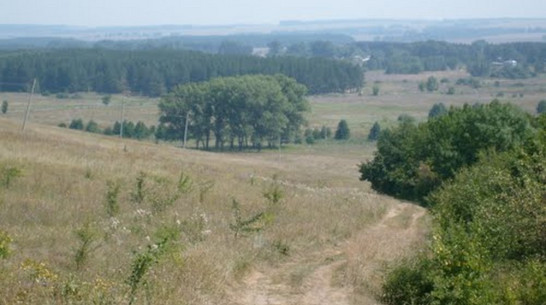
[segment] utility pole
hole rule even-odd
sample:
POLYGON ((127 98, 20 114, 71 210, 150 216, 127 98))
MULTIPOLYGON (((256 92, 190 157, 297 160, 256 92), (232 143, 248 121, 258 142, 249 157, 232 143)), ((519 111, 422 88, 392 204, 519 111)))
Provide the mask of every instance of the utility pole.
POLYGON ((279 162, 281 162, 281 153, 282 139, 282 135, 280 135, 279 138, 279 162))
POLYGON ((125 101, 125 97, 122 98, 121 112, 121 116, 120 133, 120 138, 123 138, 123 134, 124 118, 125 101))
POLYGON ((36 83, 36 78, 35 80, 34 78, 33 83, 29 97, 26 111, 23 123, 22 129, 24 132, 26 125, 26 123, 28 119, 30 111, 32 97, 34 92, 36 83))
POLYGON ((185 123, 184 138, 183 147, 184 149, 186 148, 187 136, 188 128, 189 114, 189 110, 186 115, 185 123))

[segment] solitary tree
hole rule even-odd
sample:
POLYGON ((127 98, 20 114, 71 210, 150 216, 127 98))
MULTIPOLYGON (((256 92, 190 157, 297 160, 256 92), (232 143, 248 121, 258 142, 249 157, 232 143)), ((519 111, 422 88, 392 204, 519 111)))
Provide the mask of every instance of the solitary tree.
POLYGON ((427 79, 426 86, 427 91, 432 92, 438 90, 439 86, 438 82, 436 78, 432 76, 431 76, 427 79))
POLYGON ((425 90, 426 85, 425 82, 420 82, 418 86, 420 92, 424 92, 425 90))
POLYGON ((443 115, 447 113, 447 110, 444 104, 442 103, 438 103, 433 105, 429 112, 428 117, 431 118, 443 115))
POLYGON ((372 141, 376 141, 379 137, 381 129, 381 128, 378 122, 375 122, 371 129, 370 130, 368 137, 368 140, 372 141))
POLYGON ((379 86, 373 86, 372 88, 372 92, 373 96, 378 96, 379 94, 380 89, 379 86))
POLYGON ((111 100, 111 95, 106 95, 102 97, 102 103, 106 106, 108 106, 110 104, 111 100))
POLYGON ((7 100, 4 100, 2 103, 1 110, 4 115, 7 112, 8 108, 8 104, 7 100))
MULTIPOLYGON (((539 114, 546 113, 546 100, 542 100, 538 103, 537 108, 537 113, 539 114)), ((3 112, 5 113, 4 110, 3 112)), ((3 111, 3 108, 2 109, 3 111)))
POLYGON ((350 131, 346 120, 342 119, 338 124, 338 125, 334 138, 337 140, 345 140, 350 138, 350 131))

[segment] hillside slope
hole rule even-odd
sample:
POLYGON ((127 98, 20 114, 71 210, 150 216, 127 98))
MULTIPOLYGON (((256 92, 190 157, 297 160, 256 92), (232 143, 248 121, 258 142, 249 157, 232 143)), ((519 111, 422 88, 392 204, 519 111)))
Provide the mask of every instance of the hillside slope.
POLYGON ((0 118, 0 169, 2 176, 0 191, 0 232, 4 232, 11 254, 0 261, 0 304, 90 304, 130 303, 142 304, 375 304, 384 263, 408 254, 423 241, 425 213, 421 208, 376 194, 356 179, 356 159, 290 154, 279 157, 274 153, 217 154, 182 149, 166 145, 123 140, 41 125, 30 125, 24 133, 11 121, 0 118))

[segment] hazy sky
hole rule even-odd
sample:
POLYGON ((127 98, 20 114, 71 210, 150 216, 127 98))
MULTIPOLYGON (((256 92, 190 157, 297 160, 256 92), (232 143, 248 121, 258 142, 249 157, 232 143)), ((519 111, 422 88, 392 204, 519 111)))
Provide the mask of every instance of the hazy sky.
POLYGON ((247 23, 277 23, 281 20, 295 20, 369 18, 424 19, 461 18, 528 17, 546 17, 546 0, 416 0, 412 1, 398 0, 267 0, 203 0, 197 1, 177 0, 15 0, 0 0, 0 24, 58 24, 91 26, 132 25, 193 24, 197 25, 247 23))

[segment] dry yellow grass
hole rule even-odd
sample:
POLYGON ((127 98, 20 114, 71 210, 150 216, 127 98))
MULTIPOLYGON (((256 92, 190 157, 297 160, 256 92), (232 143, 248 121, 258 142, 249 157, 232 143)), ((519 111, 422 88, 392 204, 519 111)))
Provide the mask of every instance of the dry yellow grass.
MULTIPOLYGON (((356 289, 369 275, 360 278, 353 273, 360 256, 370 260, 370 268, 379 273, 382 267, 359 246, 363 242, 360 237, 375 231, 388 211, 401 204, 395 200, 374 194, 366 184, 357 180, 356 164, 361 160, 353 154, 322 156, 291 153, 279 155, 275 153, 218 154, 180 149, 172 146, 125 140, 32 123, 23 133, 17 120, 0 119, 0 167, 16 167, 23 175, 14 179, 9 188, 0 187, 0 228, 12 238, 11 255, 0 263, 0 304, 116 304, 130 302, 130 288, 128 281, 138 254, 143 254, 158 241, 158 232, 178 232, 178 236, 145 274, 137 290, 135 304, 252 304, 253 293, 271 283, 288 289, 276 292, 302 304, 315 304, 314 291, 331 291, 330 296, 348 301, 374 297, 369 292, 356 289), (229 225, 233 223, 232 199, 240 201, 243 218, 269 208, 263 193, 276 186, 284 193, 281 202, 269 209, 273 214, 264 223, 264 231, 236 239, 229 225), (108 180, 120 184, 119 211, 113 218, 108 216, 105 206, 108 180), (77 269, 75 255, 82 243, 75 233, 86 226, 92 237, 89 255, 77 269), (192 187, 171 205, 159 208, 176 190, 176 184, 181 173, 191 178, 192 187), (145 190, 147 197, 139 204, 132 199, 140 173, 145 173, 145 190), (258 273, 263 274, 264 280, 254 286, 248 281, 258 273), (339 277, 346 288, 340 289, 328 277, 339 277)), ((366 244, 384 246, 380 242, 386 235, 397 232, 399 226, 391 230, 386 226, 383 233, 378 233, 366 244)), ((394 251, 405 253, 406 246, 397 246, 394 251)), ((266 298, 273 298, 274 290, 266 298)))
MULTIPOLYGON (((0 260, 0 304, 107 304, 130 303, 130 286, 127 282, 137 258, 154 252, 148 249, 159 241, 158 234, 174 233, 177 237, 146 273, 137 287, 135 304, 376 304, 385 265, 413 252, 422 244, 427 233, 424 209, 373 193, 366 183, 358 181, 357 165, 372 156, 375 145, 362 141, 374 121, 390 124, 403 112, 423 119, 434 102, 443 102, 447 105, 490 101, 500 92, 531 112, 546 91, 543 78, 518 81, 501 80, 498 88, 489 79, 480 90, 456 85, 456 95, 419 92, 416 85, 430 75, 389 76, 376 72, 367 74, 367 83, 380 85, 380 96, 373 97, 368 86, 361 97, 355 94, 311 97, 312 111, 309 118, 311 127, 335 126, 341 118, 347 119, 356 139, 343 144, 327 141, 311 146, 286 147, 280 152, 224 154, 185 150, 168 145, 119 139, 59 128, 51 126, 74 118, 93 119, 104 127, 119 119, 121 97, 115 96, 110 107, 103 106, 98 95, 84 93, 82 99, 66 100, 36 96, 27 131, 20 131, 27 94, 1 94, 0 99, 8 99, 10 106, 7 115, 0 115, 0 170, 18 168, 22 175, 14 179, 9 188, 0 185, 0 230, 12 237, 10 257, 0 260), (234 223, 232 205, 233 198, 240 202, 243 219, 268 210, 268 219, 262 219, 263 231, 236 239, 229 225, 234 223), (105 207, 108 182, 119 185, 119 212, 110 218, 105 207), (82 244, 77 232, 92 235, 86 258, 78 269, 75 256, 82 244), (283 199, 273 207, 262 195, 276 186, 283 192, 283 199), (178 198, 176 185, 181 173, 191 179, 193 186, 178 198), (140 203, 135 202, 137 179, 143 175, 146 198, 140 203)), ((154 125, 157 121, 157 100, 132 97, 128 102, 127 119, 154 125)), ((449 78, 449 86, 466 74, 456 71, 431 75, 449 78)))

